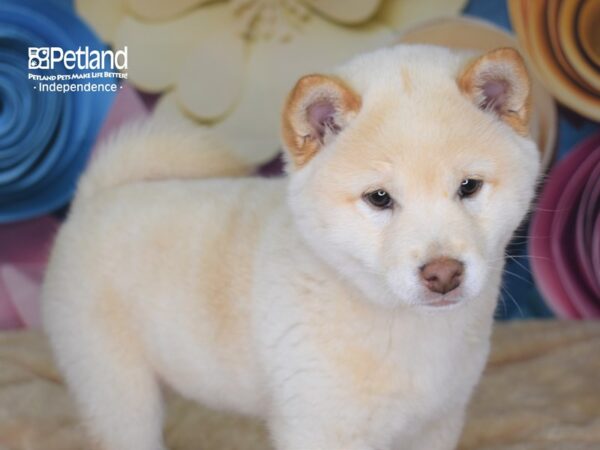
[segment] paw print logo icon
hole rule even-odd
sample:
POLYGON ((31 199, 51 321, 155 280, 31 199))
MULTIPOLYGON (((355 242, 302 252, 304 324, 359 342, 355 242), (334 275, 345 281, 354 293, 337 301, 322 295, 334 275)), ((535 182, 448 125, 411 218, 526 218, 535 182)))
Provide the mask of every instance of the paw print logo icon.
POLYGON ((28 57, 29 55, 29 60, 28 64, 30 69, 49 69, 49 57, 50 53, 48 48, 46 47, 39 48, 35 47, 30 47, 28 57))

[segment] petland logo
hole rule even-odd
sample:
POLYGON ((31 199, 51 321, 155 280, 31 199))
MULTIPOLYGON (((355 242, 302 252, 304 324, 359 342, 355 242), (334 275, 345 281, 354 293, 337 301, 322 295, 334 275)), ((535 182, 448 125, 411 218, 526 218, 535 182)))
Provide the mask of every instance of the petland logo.
POLYGON ((54 69, 57 64, 62 63, 65 68, 69 70, 77 69, 82 70, 127 70, 127 45, 121 50, 114 51, 110 50, 90 50, 87 46, 82 49, 81 47, 76 50, 68 50, 66 51, 59 47, 29 47, 29 69, 54 69))
POLYGON ((39 82, 33 87, 43 92, 73 92, 77 91, 90 92, 109 91, 116 92, 117 86, 114 79, 127 79, 126 71, 128 66, 128 50, 127 46, 119 50, 92 50, 88 46, 75 50, 65 50, 59 47, 28 47, 28 68, 36 73, 29 73, 28 79, 39 82), (74 73, 56 73, 54 68, 63 68, 74 73), (89 82, 83 83, 79 80, 95 79, 95 83, 89 82), (53 71, 47 75, 39 71, 53 71))

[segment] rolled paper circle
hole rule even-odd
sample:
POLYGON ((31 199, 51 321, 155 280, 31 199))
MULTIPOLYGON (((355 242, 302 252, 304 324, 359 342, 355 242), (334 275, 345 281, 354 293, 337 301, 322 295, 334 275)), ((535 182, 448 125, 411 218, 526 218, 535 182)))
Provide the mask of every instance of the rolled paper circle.
POLYGON ((596 0, 584 0, 578 15, 578 20, 576 30, 578 35, 578 39, 586 56, 588 57, 598 70, 600 70, 600 3, 596 0))
POLYGON ((600 274, 596 277, 593 264, 592 254, 590 250, 592 246, 594 220, 598 215, 598 208, 600 208, 600 162, 597 162, 592 171, 584 187, 579 208, 577 212, 575 235, 575 248, 577 265, 586 284, 600 303, 600 274))
POLYGON ((53 47, 65 51, 74 50, 101 51, 107 49, 93 33, 71 10, 60 3, 40 0, 3 0, 0 4, 0 223, 22 220, 47 213, 67 203, 73 194, 78 177, 87 160, 92 145, 115 95, 111 90, 117 88, 115 78, 102 78, 100 73, 78 64, 72 69, 68 69, 61 63, 55 64, 53 69, 43 69, 53 47), (30 79, 32 75, 61 77, 50 82, 73 84, 98 83, 115 87, 104 91, 40 92, 40 80, 30 79), (77 79, 65 80, 69 75, 75 75, 77 79))
POLYGON ((585 81, 589 85, 593 88, 592 93, 600 97, 600 72, 596 66, 589 60, 583 51, 581 44, 578 40, 577 27, 578 29, 578 16, 581 15, 582 0, 561 2, 559 11, 558 36, 566 57, 570 64, 585 81))
POLYGON ((584 227, 584 231, 588 247, 589 257, 591 261, 591 272, 595 275, 596 285, 600 287, 600 175, 595 181, 590 196, 589 204, 586 210, 586 219, 584 227))
POLYGON ((552 170, 535 209, 530 227, 529 250, 533 275, 540 290, 548 304, 560 318, 591 318, 600 316, 600 303, 594 282, 589 275, 598 274, 595 249, 597 228, 600 224, 600 184, 596 178, 600 170, 600 134, 596 134, 580 143, 558 164, 552 170))
POLYGON ((585 276, 587 265, 584 260, 578 258, 576 250, 577 223, 576 219, 580 209, 584 208, 583 195, 586 184, 594 172, 596 167, 600 165, 600 152, 596 146, 596 150, 588 154, 583 162, 573 168, 571 175, 565 184, 555 207, 556 209, 551 227, 551 240, 550 244, 554 262, 563 285, 573 305, 584 318, 600 318, 600 305, 595 300, 599 297, 594 291, 594 286, 589 284, 585 276))
POLYGON ((557 66, 572 80, 582 88, 591 92, 593 89, 578 73, 571 65, 564 52, 559 37, 558 27, 559 19, 559 13, 561 5, 561 0, 548 0, 546 5, 540 4, 542 10, 546 9, 545 20, 544 24, 544 17, 540 17, 539 24, 543 34, 550 44, 548 48, 554 59, 557 66))
MULTIPOLYGON (((587 90, 570 77, 560 66, 554 55, 551 43, 547 37, 546 2, 541 2, 521 0, 508 0, 509 13, 513 27, 525 52, 526 59, 531 63, 540 79, 558 101, 582 115, 596 121, 600 120, 600 96, 593 92, 587 90)), ((569 2, 561 2, 562 5, 569 2)))
POLYGON ((592 241, 592 259, 593 269, 596 275, 596 279, 599 284, 600 282, 600 214, 598 214, 595 221, 594 226, 592 241))

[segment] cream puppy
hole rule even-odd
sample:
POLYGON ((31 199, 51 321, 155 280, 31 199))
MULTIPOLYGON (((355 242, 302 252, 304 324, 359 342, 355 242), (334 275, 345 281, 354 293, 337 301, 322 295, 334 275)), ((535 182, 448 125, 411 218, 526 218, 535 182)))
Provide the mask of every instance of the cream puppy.
POLYGON ((333 74, 302 77, 290 95, 283 111, 283 139, 288 159, 288 178, 273 180, 235 177, 246 171, 206 136, 148 125, 120 133, 83 176, 71 214, 58 236, 44 286, 44 319, 53 349, 92 437, 106 450, 163 450, 161 383, 208 406, 266 418, 277 450, 438 450, 455 448, 461 431, 465 408, 484 367, 507 242, 530 206, 539 168, 539 153, 528 134, 530 87, 525 67, 516 50, 501 49, 479 56, 426 46, 397 46, 357 57, 333 74))

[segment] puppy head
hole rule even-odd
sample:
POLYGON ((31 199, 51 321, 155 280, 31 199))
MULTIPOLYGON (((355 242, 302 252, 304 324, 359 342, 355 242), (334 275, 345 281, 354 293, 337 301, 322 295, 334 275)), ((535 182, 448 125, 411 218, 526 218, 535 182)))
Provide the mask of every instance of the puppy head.
POLYGON ((497 290, 505 246, 530 205, 539 168, 539 153, 528 135, 530 83, 523 61, 514 49, 499 49, 476 58, 433 46, 400 46, 357 57, 333 76, 313 75, 302 78, 289 96, 283 115, 283 136, 290 174, 289 203, 300 233, 317 254, 365 293, 370 300, 393 308, 402 304, 429 308, 448 308, 479 296, 490 284, 497 290))

